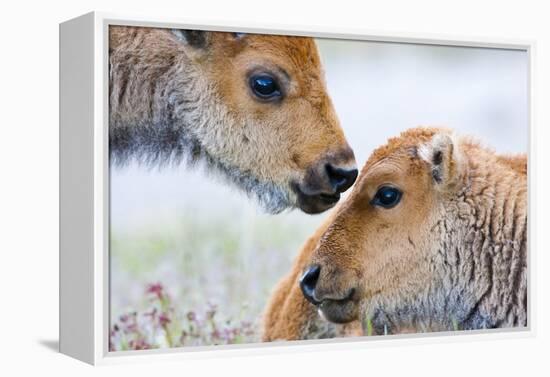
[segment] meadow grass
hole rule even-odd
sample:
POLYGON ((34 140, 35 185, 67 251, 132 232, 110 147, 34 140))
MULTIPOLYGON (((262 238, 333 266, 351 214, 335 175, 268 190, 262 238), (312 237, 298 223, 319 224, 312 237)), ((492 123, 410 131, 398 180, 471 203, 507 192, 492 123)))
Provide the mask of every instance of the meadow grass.
POLYGON ((112 229, 110 253, 111 271, 111 316, 111 350, 122 350, 258 342, 260 337, 259 330, 262 311, 274 286, 289 270, 293 257, 316 225, 313 221, 306 222, 284 221, 272 216, 259 216, 252 219, 248 216, 244 219, 223 217, 197 216, 185 216, 167 224, 155 224, 132 229, 112 229))

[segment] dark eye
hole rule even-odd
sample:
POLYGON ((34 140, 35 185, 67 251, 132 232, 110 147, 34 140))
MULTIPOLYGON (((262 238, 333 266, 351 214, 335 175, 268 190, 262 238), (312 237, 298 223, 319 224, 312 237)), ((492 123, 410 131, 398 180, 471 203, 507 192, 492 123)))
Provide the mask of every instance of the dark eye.
POLYGON ((376 194, 372 200, 370 204, 386 208, 391 208, 398 204, 402 196, 402 192, 398 189, 394 187, 388 186, 384 186, 379 188, 376 194))
POLYGON ((266 74, 259 75, 255 75, 250 78, 250 86, 254 94, 259 98, 263 100, 275 99, 280 97, 281 93, 279 85, 276 79, 270 75, 266 74))

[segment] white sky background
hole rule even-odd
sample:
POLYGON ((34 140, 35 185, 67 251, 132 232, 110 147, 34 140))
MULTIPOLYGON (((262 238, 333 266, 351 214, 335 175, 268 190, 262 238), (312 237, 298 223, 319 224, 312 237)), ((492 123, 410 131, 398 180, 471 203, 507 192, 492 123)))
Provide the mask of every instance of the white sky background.
MULTIPOLYGON (((503 153, 526 152, 528 139, 528 61, 526 52, 521 51, 353 41, 325 40, 317 40, 324 66, 329 91, 349 142, 353 148, 360 166, 365 162, 372 150, 403 130, 418 125, 444 125, 455 129, 460 133, 476 136, 484 143, 503 153)), ((169 222, 184 211, 226 212, 235 214, 243 223, 243 232, 256 216, 263 216, 249 200, 237 191, 207 176, 199 170, 190 171, 183 167, 159 171, 131 165, 125 168, 114 168, 111 173, 111 222, 113 231, 126 230, 152 223, 169 222)), ((279 216, 282 221, 295 221, 313 228, 324 216, 307 216, 297 211, 279 216)))

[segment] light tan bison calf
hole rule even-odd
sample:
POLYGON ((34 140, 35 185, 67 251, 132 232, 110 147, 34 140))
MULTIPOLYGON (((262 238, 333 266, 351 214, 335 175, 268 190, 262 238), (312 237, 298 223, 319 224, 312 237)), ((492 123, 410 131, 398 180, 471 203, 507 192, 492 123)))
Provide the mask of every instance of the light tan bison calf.
POLYGON ((110 150, 113 164, 123 164, 132 158, 150 164, 204 161, 210 170, 221 173, 228 181, 257 198, 267 211, 273 213, 296 207, 308 213, 319 213, 335 205, 341 194, 353 184, 357 175, 353 152, 348 145, 327 92, 319 54, 313 38, 295 37, 117 26, 110 28, 109 47, 110 99, 110 150))
POLYGON ((527 326, 527 161, 525 156, 510 157, 498 155, 468 138, 456 137, 448 130, 417 128, 405 132, 374 152, 362 170, 350 196, 336 208, 327 221, 303 247, 289 275, 280 282, 269 303, 264 318, 264 340, 301 339, 371 333, 375 334, 527 326))

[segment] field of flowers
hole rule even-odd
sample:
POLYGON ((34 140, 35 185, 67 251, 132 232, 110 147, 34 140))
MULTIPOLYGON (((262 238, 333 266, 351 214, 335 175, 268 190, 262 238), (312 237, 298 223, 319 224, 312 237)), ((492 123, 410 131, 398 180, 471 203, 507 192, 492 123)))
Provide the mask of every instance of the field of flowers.
MULTIPOLYGON (((112 232, 111 239, 111 321, 110 350, 135 350, 170 347, 249 343, 258 342, 262 311, 275 284, 289 269, 293 256, 322 217, 306 217, 296 213, 270 216, 248 211, 245 204, 242 214, 219 214, 191 211, 196 216, 183 216, 176 223, 151 225, 112 232)), ((236 197, 244 202, 248 199, 236 197)))
POLYGON ((223 321, 218 319, 216 306, 208 303, 206 311, 200 313, 193 311, 182 313, 178 312, 169 295, 160 283, 149 284, 146 290, 146 294, 149 301, 149 309, 139 313, 135 311, 120 315, 111 327, 110 338, 110 351, 139 350, 166 347, 176 347, 200 345, 211 345, 257 342, 257 330, 251 322, 242 320, 234 323, 229 320, 223 321))

